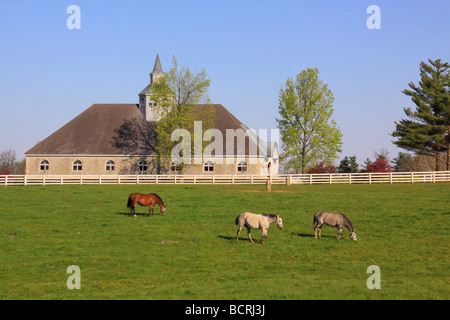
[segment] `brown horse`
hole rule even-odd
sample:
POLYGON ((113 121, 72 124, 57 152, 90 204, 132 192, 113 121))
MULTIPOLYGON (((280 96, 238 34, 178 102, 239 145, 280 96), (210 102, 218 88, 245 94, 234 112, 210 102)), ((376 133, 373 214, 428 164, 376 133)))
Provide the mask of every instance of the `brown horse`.
POLYGON ((153 213, 155 204, 158 204, 162 215, 165 215, 165 206, 162 199, 156 194, 155 193, 145 194, 137 193, 133 193, 128 197, 127 208, 130 208, 130 217, 134 211, 134 217, 136 217, 135 208, 136 210, 136 203, 137 203, 142 206, 149 206, 149 211, 148 216, 153 213))

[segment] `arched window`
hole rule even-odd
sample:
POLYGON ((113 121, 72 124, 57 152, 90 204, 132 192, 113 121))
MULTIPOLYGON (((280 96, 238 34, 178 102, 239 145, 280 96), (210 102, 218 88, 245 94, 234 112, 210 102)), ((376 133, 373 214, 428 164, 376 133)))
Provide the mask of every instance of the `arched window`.
POLYGON ((214 166, 212 162, 211 161, 207 161, 204 166, 204 171, 207 172, 212 172, 214 170, 214 166))
POLYGON ((148 169, 148 165, 147 161, 143 160, 141 160, 138 165, 139 167, 139 172, 146 172, 148 169))
POLYGON ((240 161, 237 166, 237 171, 240 172, 247 172, 247 165, 245 161, 240 161))
POLYGON ((181 167, 178 161, 173 161, 171 164, 171 171, 174 172, 179 172, 181 171, 181 167))
POLYGON ((80 160, 76 160, 73 164, 73 171, 82 171, 82 162, 80 160))
POLYGON ((106 164, 106 171, 114 171, 115 169, 115 164, 113 160, 109 160, 106 164))
POLYGON ((46 160, 42 160, 40 164, 40 170, 43 171, 48 171, 49 169, 49 162, 46 160))

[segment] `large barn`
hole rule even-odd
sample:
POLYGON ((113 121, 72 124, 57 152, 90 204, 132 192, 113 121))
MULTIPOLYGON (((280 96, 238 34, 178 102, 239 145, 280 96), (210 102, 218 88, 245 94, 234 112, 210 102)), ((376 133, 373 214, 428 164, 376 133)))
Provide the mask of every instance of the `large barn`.
MULTIPOLYGON (((120 149, 116 148, 113 143, 113 137, 117 135, 116 130, 127 120, 137 117, 142 117, 147 121, 159 121, 160 115, 155 112, 149 89, 158 78, 164 76, 161 66, 159 56, 157 56, 153 70, 150 74, 150 82, 139 94, 139 104, 94 104, 58 130, 26 152, 26 175, 80 175, 137 174, 156 174, 155 154, 138 155, 126 154, 120 149)), ((222 133, 223 139, 223 150, 204 157, 199 161, 184 166, 182 174, 252 174, 263 175, 270 174, 274 175, 278 173, 278 147, 276 143, 267 143, 242 123, 221 104, 212 104, 215 112, 214 128, 222 133), (245 144, 244 148, 238 148, 238 138, 229 133, 244 133, 245 144), (232 143, 231 154, 226 144, 232 143)), ((174 161, 166 174, 180 174, 178 165, 174 161)), ((195 108, 204 108, 206 105, 196 105, 195 108)))

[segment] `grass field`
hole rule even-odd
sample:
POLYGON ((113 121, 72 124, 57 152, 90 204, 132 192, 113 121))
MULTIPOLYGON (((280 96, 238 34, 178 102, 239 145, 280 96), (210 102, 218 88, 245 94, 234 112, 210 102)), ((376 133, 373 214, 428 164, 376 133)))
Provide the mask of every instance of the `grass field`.
MULTIPOLYGON (((32 187, 0 187, 0 265, 1 299, 377 299, 449 299, 449 260, 450 184, 384 184, 380 185, 312 185, 272 186, 272 193, 263 192, 265 186, 115 185, 92 185, 32 187), (234 223, 236 216, 244 211, 281 214, 285 227, 282 231, 272 224, 265 245, 250 243, 244 229, 238 244, 235 240, 237 228, 234 223), (321 240, 314 240, 312 227, 313 213, 319 210, 345 213, 357 230, 358 242, 351 241, 345 228, 343 240, 336 241, 336 229, 324 226, 321 240), (145 216, 149 207, 137 207, 138 218, 127 216, 126 199, 131 192, 157 192, 167 204, 166 215, 145 216), (379 265, 381 273, 381 290, 368 290, 366 268, 371 265, 379 265), (66 268, 75 264, 81 269, 81 290, 68 290, 66 268)), ((262 238, 259 229, 251 232, 255 240, 262 238)))

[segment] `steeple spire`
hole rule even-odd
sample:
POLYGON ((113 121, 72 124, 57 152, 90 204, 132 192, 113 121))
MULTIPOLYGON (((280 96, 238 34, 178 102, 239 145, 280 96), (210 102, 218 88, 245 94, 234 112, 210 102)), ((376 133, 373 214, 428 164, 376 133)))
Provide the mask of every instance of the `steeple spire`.
POLYGON ((152 70, 151 75, 158 74, 163 74, 163 73, 160 61, 159 54, 157 54, 157 55, 154 66, 153 71, 152 70))
POLYGON ((139 109, 144 117, 148 121, 159 121, 160 117, 158 110, 155 109, 157 103, 154 101, 152 99, 151 87, 159 80, 164 77, 164 73, 162 69, 160 59, 158 54, 157 54, 153 70, 150 74, 150 82, 139 94, 139 109))

